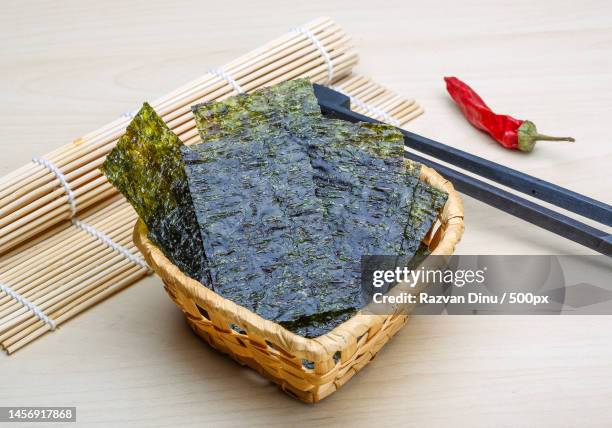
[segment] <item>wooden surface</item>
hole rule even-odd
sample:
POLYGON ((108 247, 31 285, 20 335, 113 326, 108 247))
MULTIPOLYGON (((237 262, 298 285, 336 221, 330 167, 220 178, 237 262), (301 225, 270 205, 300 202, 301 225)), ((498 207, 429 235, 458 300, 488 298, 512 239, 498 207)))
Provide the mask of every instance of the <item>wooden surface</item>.
MULTIPOLYGON (((122 2, 8 2, 0 15, 0 175, 138 106, 144 100, 152 99, 311 18, 322 15, 332 16, 352 34, 362 59, 359 69, 401 94, 416 97, 427 111, 410 129, 610 203, 612 152, 609 127, 612 110, 612 5, 605 1, 414 2, 398 1, 220 2, 122 2), (445 93, 442 76, 455 74, 471 83, 498 110, 533 120, 543 132, 575 136, 577 144, 541 143, 530 156, 504 151, 467 125, 445 93)), ((611 426, 612 420, 612 317, 422 317, 413 319, 373 362, 339 392, 314 407, 292 400, 255 374, 211 350, 188 330, 182 316, 163 292, 158 278, 149 278, 105 302, 10 357, 0 356, 0 405, 77 405, 80 426, 317 426, 321 425, 484 426, 611 426)), ((458 251, 462 253, 589 253, 581 247, 466 197, 466 232, 458 251)))

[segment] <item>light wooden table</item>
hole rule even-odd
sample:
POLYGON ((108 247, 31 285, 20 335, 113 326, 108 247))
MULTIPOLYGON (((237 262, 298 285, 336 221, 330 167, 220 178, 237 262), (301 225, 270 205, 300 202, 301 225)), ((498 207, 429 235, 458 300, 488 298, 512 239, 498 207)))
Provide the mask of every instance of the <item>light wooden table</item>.
MULTIPOLYGON (((41 154, 107 122, 144 101, 152 99, 311 18, 326 14, 343 24, 353 36, 362 58, 359 70, 404 95, 413 96, 423 104, 427 113, 411 125, 412 130, 608 202, 612 183, 611 121, 612 113, 612 3, 605 1, 408 2, 399 1, 219 2, 191 1, 14 2, 3 4, 0 16, 0 175, 26 163, 33 154, 41 154), (542 131, 577 137, 577 144, 541 143, 531 156, 504 151, 466 124, 445 93, 442 76, 455 74, 473 84, 497 110, 534 120, 542 131)), ((378 358, 339 392, 315 406, 299 404, 261 378, 208 348, 188 330, 182 316, 162 291, 160 281, 154 277, 141 281, 10 357, 0 356, 0 405, 77 405, 79 424, 86 426, 316 426, 320 425, 365 426, 612 426, 612 317, 417 317, 385 347, 378 358)), ((587 254, 585 249, 466 197, 466 233, 457 251, 463 253, 587 254)))

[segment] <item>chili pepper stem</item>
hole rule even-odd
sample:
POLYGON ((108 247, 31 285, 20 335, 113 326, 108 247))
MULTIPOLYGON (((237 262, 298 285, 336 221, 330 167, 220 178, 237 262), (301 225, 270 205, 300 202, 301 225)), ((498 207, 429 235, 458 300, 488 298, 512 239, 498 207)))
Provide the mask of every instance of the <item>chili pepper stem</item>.
POLYGON ((535 124, 531 121, 525 120, 518 129, 518 149, 525 152, 531 152, 535 145, 536 141, 542 140, 547 141, 560 141, 575 142, 574 138, 570 137, 556 137, 540 134, 537 131, 535 124))
POLYGON ((575 142, 575 139, 572 137, 560 137, 550 136, 538 133, 533 136, 537 141, 558 141, 575 142))

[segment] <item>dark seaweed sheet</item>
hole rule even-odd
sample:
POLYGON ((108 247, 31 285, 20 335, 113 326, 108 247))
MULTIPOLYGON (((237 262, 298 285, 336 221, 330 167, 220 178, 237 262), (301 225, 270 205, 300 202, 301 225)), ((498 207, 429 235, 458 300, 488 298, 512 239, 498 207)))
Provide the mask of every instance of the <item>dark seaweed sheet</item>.
POLYGON ((272 130, 263 138, 237 142, 221 140, 182 149, 196 214, 201 228, 214 291, 251 310, 265 318, 279 322, 289 322, 324 312, 354 310, 362 305, 361 290, 350 286, 345 277, 342 263, 328 250, 333 244, 329 228, 323 217, 323 208, 316 196, 307 154, 296 140, 287 137, 286 133, 272 130))
POLYGON ((337 238, 338 245, 342 245, 345 253, 353 260, 359 260, 363 254, 403 254, 404 240, 419 240, 423 237, 405 236, 404 232, 409 218, 407 214, 418 179, 407 171, 404 159, 392 154, 403 151, 403 139, 399 132, 387 126, 349 123, 332 119, 323 119, 313 124, 317 138, 308 140, 308 153, 315 172, 314 179, 317 186, 317 194, 324 204, 337 238))
POLYGON ((147 226, 150 239, 160 247, 169 259, 188 275, 204 283, 208 282, 205 257, 198 223, 194 212, 180 151, 183 142, 172 132, 149 104, 144 103, 141 109, 131 122, 113 150, 108 155, 101 169, 108 179, 127 199, 147 226))
POLYGON ((331 213, 331 221, 337 223, 336 228, 350 238, 342 242, 348 242, 354 251, 353 256, 393 254, 412 257, 418 249, 424 236, 429 230, 448 196, 419 179, 420 165, 403 158, 403 135, 391 126, 360 123, 354 124, 334 119, 327 119, 316 123, 315 128, 320 138, 311 140, 309 151, 311 162, 315 166, 318 195, 331 213))
MULTIPOLYGON (((250 95, 240 95, 219 103, 206 103, 193 108, 203 141, 212 141, 229 136, 234 141, 243 141, 265 137, 272 130, 279 133, 285 132, 285 138, 296 139, 308 153, 318 196, 324 208, 325 220, 332 228, 333 243, 328 247, 344 264, 345 276, 355 288, 360 282, 360 259, 363 254, 400 254, 413 255, 436 216, 438 205, 427 198, 435 194, 435 201, 442 201, 446 198, 418 180, 419 166, 409 163, 407 169, 403 156, 403 139, 398 131, 386 125, 352 124, 343 121, 323 119, 311 86, 307 81, 289 81, 250 95), (413 201, 415 190, 419 197, 413 201)), ((288 328, 308 337, 325 333, 346 319, 348 312, 340 306, 337 310, 328 309, 310 317, 296 316, 283 324, 288 328)), ((275 303, 279 297, 273 294, 275 303)))
POLYGON ((444 206, 448 198, 448 194, 435 188, 420 180, 418 180, 417 186, 414 188, 409 210, 409 216, 410 220, 407 225, 405 235, 414 238, 405 240, 403 243, 402 253, 409 254, 417 254, 422 240, 431 228, 436 219, 438 214, 444 206), (416 237, 420 237, 417 241, 416 237))
POLYGON ((315 172, 314 176, 317 192, 328 214, 328 219, 338 237, 337 248, 344 253, 348 248, 351 260, 355 260, 364 254, 413 254, 435 218, 437 211, 445 202, 444 194, 419 180, 420 165, 405 160, 403 156, 403 135, 392 126, 361 123, 356 124, 322 117, 312 86, 306 79, 282 82, 249 95, 242 94, 220 102, 204 103, 193 107, 197 123, 203 142, 226 137, 242 140, 252 138, 268 127, 285 129, 306 147, 315 172), (442 203, 431 205, 428 197, 442 203), (415 190, 420 196, 413 201, 415 190))
MULTIPOLYGON (((329 223, 334 233, 334 245, 337 256, 346 261, 345 274, 354 284, 361 283, 361 256, 368 254, 395 254, 407 260, 415 256, 423 238, 430 228, 446 199, 446 194, 435 189, 418 179, 420 166, 403 159, 403 139, 400 133, 388 126, 348 123, 344 121, 325 119, 314 123, 315 134, 319 137, 307 140, 308 153, 315 172, 313 177, 317 188, 317 195, 324 205, 329 223)), ((349 312, 334 312, 303 319, 283 326, 293 331, 323 334, 351 317, 349 312)))

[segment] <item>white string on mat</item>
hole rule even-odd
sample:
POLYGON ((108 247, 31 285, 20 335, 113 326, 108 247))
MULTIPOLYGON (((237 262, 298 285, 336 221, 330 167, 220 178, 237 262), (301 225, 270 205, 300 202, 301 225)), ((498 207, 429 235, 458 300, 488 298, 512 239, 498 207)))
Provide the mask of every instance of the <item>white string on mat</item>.
POLYGON ((135 255, 125 247, 115 242, 108 236, 94 227, 75 218, 72 221, 73 225, 78 228, 93 236, 112 249, 116 251, 135 264, 147 270, 151 274, 151 270, 145 261, 141 258, 135 255))
POLYGON ((302 27, 295 27, 290 29, 290 31, 297 32, 306 36, 320 52, 327 65, 328 77, 328 84, 333 80, 334 74, 333 64, 331 58, 329 54, 323 45, 313 32, 306 28, 302 27))
POLYGON ((8 295, 18 302, 23 306, 27 308, 33 312, 35 316, 45 323, 50 326, 51 330, 55 330, 56 324, 54 320, 50 318, 35 304, 19 294, 13 290, 7 285, 1 282, 0 283, 0 290, 4 291, 8 295))
POLYGON ((375 118, 379 118, 388 123, 399 128, 401 124, 398 119, 397 119, 381 109, 366 103, 359 99, 351 95, 347 92, 342 90, 342 89, 332 85, 329 85, 329 88, 341 93, 349 97, 352 103, 366 112, 370 116, 375 118))
POLYGON ((120 117, 123 118, 129 118, 131 119, 135 117, 135 113, 128 111, 121 113, 120 117))
POLYGON ((233 88, 236 92, 237 93, 242 93, 244 92, 241 87, 237 82, 236 80, 231 77, 228 73, 221 69, 214 68, 207 71, 209 72, 209 73, 228 82, 233 88))
MULTIPOLYGON (((76 201, 72 190, 64 174, 51 162, 43 158, 34 157, 32 161, 50 170, 56 177, 64 188, 69 200, 71 211, 71 221, 74 226, 88 233, 98 239, 103 243, 121 254, 129 260, 139 266, 145 269, 150 273, 152 272, 144 260, 130 252, 128 249, 114 242, 112 239, 102 232, 76 218, 76 201)), ((36 314, 36 309, 32 309, 36 314)))
POLYGON ((68 201, 70 205, 71 217, 75 217, 77 210, 77 206, 75 197, 66 177, 59 168, 55 166, 52 162, 48 160, 43 158, 33 157, 31 161, 47 169, 53 173, 63 187, 68 198, 68 201))

